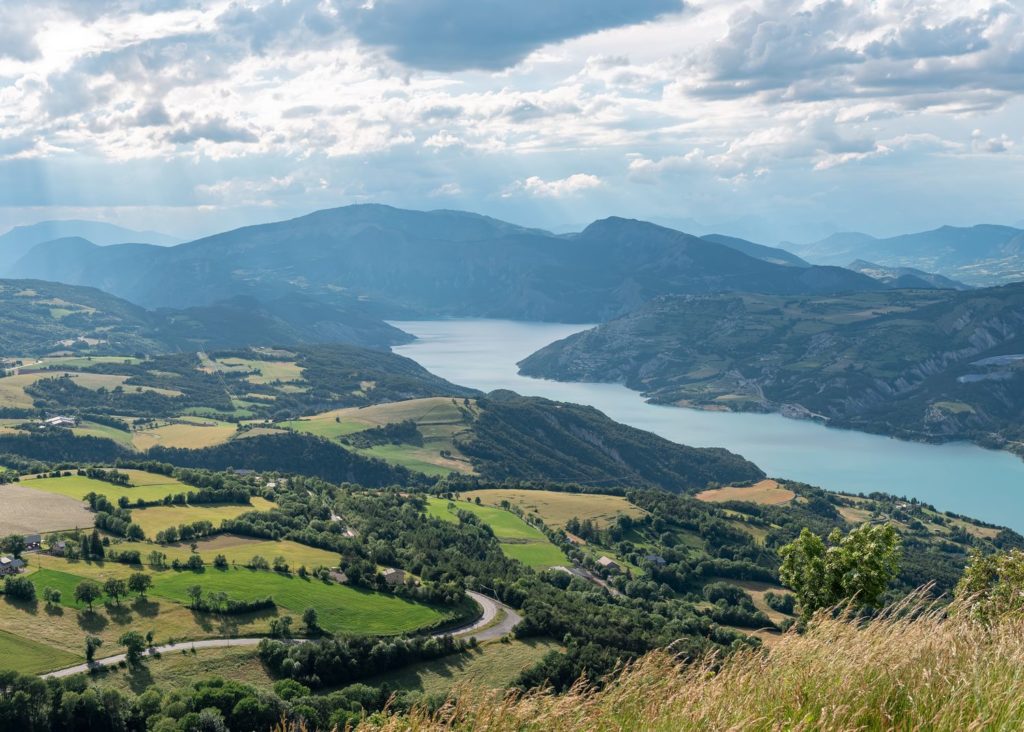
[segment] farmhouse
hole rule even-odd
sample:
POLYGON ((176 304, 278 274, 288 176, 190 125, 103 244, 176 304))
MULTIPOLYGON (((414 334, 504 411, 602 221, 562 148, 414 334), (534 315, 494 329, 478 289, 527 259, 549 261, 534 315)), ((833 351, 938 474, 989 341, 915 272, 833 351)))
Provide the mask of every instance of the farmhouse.
POLYGON ((30 550, 36 550, 40 548, 41 542, 41 536, 38 534, 26 534, 24 537, 26 548, 30 550))
POLYGON ((69 428, 77 426, 77 421, 74 417, 60 416, 54 416, 44 421, 44 425, 51 427, 58 427, 69 428))
POLYGON ((598 566, 613 572, 621 572, 621 566, 614 560, 606 556, 601 556, 597 561, 598 566))
POLYGON ((404 583, 405 579, 405 574, 403 570, 395 568, 387 568, 382 573, 385 580, 388 585, 395 586, 404 583))
POLYGON ((64 556, 66 552, 67 542, 63 540, 60 540, 50 545, 49 552, 51 555, 58 556, 64 556))
POLYGON ((666 560, 662 556, 654 554, 650 554, 645 557, 645 561, 650 564, 658 566, 666 566, 666 560))
POLYGON ((0 576, 5 576, 17 574, 24 566, 24 562, 20 559, 8 556, 0 557, 0 576))

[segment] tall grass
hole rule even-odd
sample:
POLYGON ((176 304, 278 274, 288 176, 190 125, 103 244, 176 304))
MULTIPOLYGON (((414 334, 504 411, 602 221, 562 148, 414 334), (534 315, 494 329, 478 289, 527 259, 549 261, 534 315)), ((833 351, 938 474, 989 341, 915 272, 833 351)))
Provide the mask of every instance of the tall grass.
POLYGON ((681 666, 664 652, 652 653, 626 668, 600 692, 579 687, 561 697, 538 691, 521 697, 464 690, 438 712, 415 711, 405 716, 378 715, 361 723, 358 732, 404 730, 431 732, 443 730, 550 730, 560 732, 623 730, 678 732, 684 730, 1024 730, 1024 618, 1016 617, 988 627, 971 619, 969 614, 931 606, 918 596, 869 622, 820 614, 805 634, 787 633, 769 650, 747 650, 722 659, 709 658, 703 665, 681 666))

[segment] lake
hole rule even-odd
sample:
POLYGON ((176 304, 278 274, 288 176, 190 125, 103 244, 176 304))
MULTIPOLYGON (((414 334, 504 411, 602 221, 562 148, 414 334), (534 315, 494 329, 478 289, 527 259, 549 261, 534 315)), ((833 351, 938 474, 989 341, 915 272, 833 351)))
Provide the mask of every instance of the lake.
POLYGON ((652 432, 682 444, 723 447, 747 457, 773 477, 788 478, 831 489, 852 492, 882 491, 923 500, 940 508, 1024 531, 1024 461, 1008 453, 988 450, 966 443, 929 445, 827 427, 813 422, 789 419, 776 415, 712 412, 648 404, 636 393, 619 384, 564 383, 519 376, 516 363, 541 347, 589 326, 474 319, 435 321, 400 321, 392 324, 419 338, 413 343, 394 348, 395 352, 413 359, 432 372, 455 383, 487 391, 503 388, 527 395, 591 405, 617 421, 652 432))

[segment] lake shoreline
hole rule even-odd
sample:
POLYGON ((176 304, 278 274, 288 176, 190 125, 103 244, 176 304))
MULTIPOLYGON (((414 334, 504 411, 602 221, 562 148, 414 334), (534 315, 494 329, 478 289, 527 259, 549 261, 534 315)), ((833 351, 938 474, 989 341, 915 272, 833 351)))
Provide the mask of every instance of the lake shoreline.
POLYGON ((529 378, 518 374, 517 362, 549 343, 589 326, 480 319, 449 319, 430 321, 398 321, 396 326, 417 336, 417 341, 392 349, 449 381, 485 391, 508 389, 526 395, 592 406, 618 422, 651 432, 678 443, 698 447, 723 447, 752 461, 770 475, 852 494, 878 492, 915 498, 946 510, 1024 531, 1024 461, 1010 451, 987 448, 968 442, 925 443, 785 417, 777 413, 721 412, 654 404, 621 384, 558 381, 529 378))

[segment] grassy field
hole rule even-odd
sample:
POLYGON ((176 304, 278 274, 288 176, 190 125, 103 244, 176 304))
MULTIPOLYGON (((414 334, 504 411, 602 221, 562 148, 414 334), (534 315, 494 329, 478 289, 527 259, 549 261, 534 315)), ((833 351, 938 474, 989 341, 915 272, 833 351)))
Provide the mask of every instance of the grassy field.
POLYGON ((83 657, 19 636, 0 630, 0 670, 15 670, 24 673, 37 673, 73 665, 82 661, 83 657))
POLYGON ((393 688, 441 695, 456 686, 478 689, 498 689, 507 686, 522 671, 534 665, 550 651, 562 649, 558 643, 544 639, 515 640, 511 643, 491 642, 463 654, 458 654, 431 661, 414 664, 397 671, 368 678, 363 683, 370 685, 380 685, 386 683, 393 688))
MULTIPOLYGON (((269 541, 225 534, 197 542, 197 552, 210 565, 217 554, 223 554, 228 561, 243 565, 254 556, 259 555, 270 561, 278 556, 282 556, 294 570, 303 565, 310 569, 316 566, 336 567, 340 557, 335 553, 289 541, 269 541)), ((189 546, 180 544, 176 545, 160 546, 142 542, 122 542, 116 545, 117 550, 138 550, 143 557, 155 549, 165 553, 170 561, 176 558, 184 561, 192 553, 189 546)))
POLYGON ((81 500, 90 492, 105 496, 111 501, 116 503, 121 497, 125 497, 133 503, 140 498, 146 501, 160 500, 169 495, 195 492, 196 489, 185 485, 167 476, 144 473, 140 471, 123 471, 129 473, 129 479, 134 485, 130 487, 120 486, 82 476, 74 475, 58 478, 39 478, 21 481, 23 486, 58 494, 81 500))
POLYGON ((3 509, 0 513, 0 537, 12 534, 40 533, 68 529, 92 527, 94 520, 94 514, 87 510, 81 500, 58 494, 35 489, 24 484, 0 484, 0 505, 3 509))
POLYGON ((423 710, 409 719, 366 720, 358 731, 412 729, 423 732, 471 729, 574 732, 597 730, 643 730, 647 732, 682 732, 711 730, 847 732, 851 730, 996 730, 1008 732, 1024 729, 1024 674, 1024 620, 1018 614, 989 626, 976 622, 968 612, 949 613, 932 608, 930 612, 899 612, 866 623, 862 618, 845 619, 822 615, 803 633, 784 633, 767 654, 759 649, 747 649, 702 663, 681 662, 662 652, 653 653, 630 667, 600 691, 583 689, 560 695, 542 693, 511 701, 498 693, 467 696, 440 719, 423 710))
POLYGON ((302 370, 294 361, 268 361, 230 357, 215 360, 205 355, 202 358, 202 369, 209 373, 224 372, 239 372, 248 374, 247 379, 252 384, 268 384, 279 381, 285 383, 303 381, 302 370))
POLYGON ((197 521, 208 520, 217 528, 223 520, 231 519, 253 510, 266 511, 277 505, 260 497, 252 497, 248 506, 239 504, 198 504, 194 506, 155 506, 133 510, 131 519, 142 528, 146 536, 152 538, 156 533, 169 527, 197 521))
MULTIPOLYGON (((468 430, 472 419, 461 410, 466 408, 463 401, 445 397, 431 397, 374 405, 365 407, 341 409, 282 423, 284 427, 330 439, 335 439, 378 426, 410 420, 416 422, 423 439, 423 444, 382 445, 357 451, 362 454, 383 459, 429 475, 442 476, 453 472, 474 473, 472 465, 459 451, 455 443, 455 436, 468 430), (450 457, 441 456, 441 451, 449 453, 450 457)), ((475 414, 475 402, 470 400, 469 410, 475 414)))
POLYGON ((82 654, 85 635, 94 635, 104 640, 97 656, 104 657, 122 652, 116 640, 127 630, 153 631, 157 643, 165 643, 175 639, 189 639, 266 634, 274 611, 219 617, 202 613, 196 613, 176 602, 151 595, 147 599, 123 598, 120 605, 98 603, 92 613, 75 605, 73 598, 74 587, 86 576, 101 581, 110 576, 126 576, 134 570, 126 565, 65 562, 51 570, 39 569, 29 575, 40 591, 45 586, 60 587, 62 591, 62 604, 55 607, 46 606, 40 599, 32 604, 0 598, 0 630, 19 636, 74 655, 82 654))
POLYGON ((547 525, 553 528, 563 528, 568 520, 575 517, 581 520, 590 519, 598 526, 603 528, 611 523, 620 513, 637 519, 643 517, 645 512, 621 496, 507 489, 487 489, 464 493, 461 497, 474 500, 478 497, 485 506, 499 506, 504 500, 526 512, 535 514, 547 525))
POLYGON ((745 501, 765 505, 780 505, 790 502, 796 495, 791 491, 781 486, 775 480, 766 479, 749 486, 730 486, 701 492, 696 495, 697 499, 708 502, 745 501))
POLYGON ((508 556, 518 560, 531 567, 540 569, 564 564, 567 560, 560 550, 539 530, 531 526, 516 515, 505 510, 464 501, 456 501, 454 511, 448 508, 450 502, 446 499, 428 498, 427 514, 451 522, 458 522, 456 510, 464 510, 477 516, 493 530, 501 545, 502 551, 508 556))
POLYGON ((234 599, 258 599, 271 595, 278 606, 299 618, 306 608, 312 607, 317 610, 322 627, 333 633, 360 633, 388 635, 411 631, 444 619, 442 613, 426 605, 409 601, 390 595, 315 580, 283 575, 272 572, 236 568, 225 570, 209 569, 203 573, 183 572, 165 572, 155 576, 152 594, 184 604, 188 603, 187 587, 198 584, 209 590, 226 592, 234 599))
POLYGON ((112 440, 124 446, 129 448, 133 447, 132 440, 132 433, 106 425, 86 421, 71 430, 77 436, 89 436, 112 440))
POLYGON ((214 446, 229 441, 237 432, 234 424, 209 418, 181 417, 171 423, 133 432, 131 436, 132 445, 137 450, 144 452, 155 446, 175 448, 198 449, 214 446))
POLYGON ((124 692, 139 694, 151 687, 157 687, 165 693, 188 689, 195 683, 204 679, 216 677, 238 681, 267 691, 271 690, 275 680, 259 659, 256 649, 252 647, 198 649, 196 653, 184 652, 165 653, 159 658, 150 658, 142 670, 134 671, 117 669, 113 672, 87 676, 88 684, 100 689, 112 688, 124 692))

